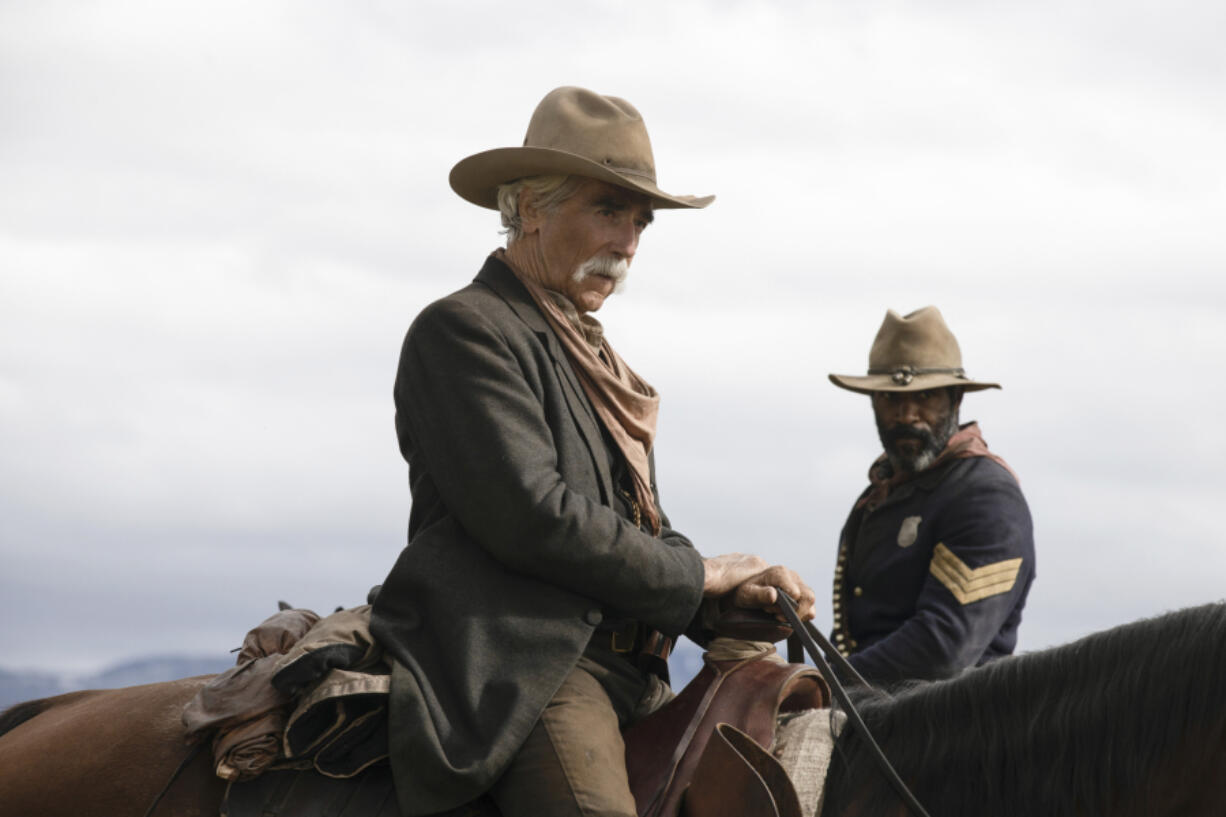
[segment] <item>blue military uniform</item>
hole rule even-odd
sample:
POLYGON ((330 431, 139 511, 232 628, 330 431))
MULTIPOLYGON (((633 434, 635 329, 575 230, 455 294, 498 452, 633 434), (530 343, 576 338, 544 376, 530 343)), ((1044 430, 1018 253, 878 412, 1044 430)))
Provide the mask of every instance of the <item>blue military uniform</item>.
MULTIPOLYGON (((907 679, 934 679, 948 677, 1014 651, 1024 602, 1036 572, 1032 525, 1028 507, 1013 473, 989 456, 943 460, 891 490, 879 505, 870 500, 872 486, 863 493, 842 530, 834 584, 834 641, 851 663, 870 682, 885 683, 907 679)), ((880 460, 873 469, 891 466, 880 460)))

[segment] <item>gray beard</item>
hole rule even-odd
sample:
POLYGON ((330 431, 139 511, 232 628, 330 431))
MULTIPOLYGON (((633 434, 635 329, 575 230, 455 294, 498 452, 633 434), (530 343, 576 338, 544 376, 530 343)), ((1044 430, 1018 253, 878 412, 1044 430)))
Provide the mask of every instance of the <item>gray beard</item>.
POLYGON ((933 432, 906 427, 887 430, 878 425, 879 436, 888 460, 896 473, 915 473, 925 470, 937 459, 959 427, 958 411, 954 410, 949 413, 933 432), (920 439, 923 444, 921 450, 913 455, 905 455, 895 449, 895 444, 898 440, 907 438, 920 439))

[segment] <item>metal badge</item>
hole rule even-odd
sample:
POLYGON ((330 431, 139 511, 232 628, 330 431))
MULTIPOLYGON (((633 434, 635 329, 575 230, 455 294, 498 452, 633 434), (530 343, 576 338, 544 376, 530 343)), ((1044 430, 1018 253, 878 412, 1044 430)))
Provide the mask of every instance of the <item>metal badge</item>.
POLYGON ((898 533, 897 540, 898 546, 905 548, 914 544, 918 536, 918 529, 922 520, 922 516, 910 516, 903 520, 898 533))

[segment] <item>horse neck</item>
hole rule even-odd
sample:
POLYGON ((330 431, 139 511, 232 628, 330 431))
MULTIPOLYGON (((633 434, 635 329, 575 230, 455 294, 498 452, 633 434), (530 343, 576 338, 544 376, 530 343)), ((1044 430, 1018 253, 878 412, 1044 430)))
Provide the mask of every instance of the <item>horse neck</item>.
MULTIPOLYGON (((1213 605, 1097 634, 1067 646, 998 662, 953 680, 920 686, 890 699, 864 701, 864 717, 899 772, 932 814, 1055 815, 1106 814, 1166 815, 1221 814, 1220 802, 1204 792, 1226 767, 1226 662, 1219 647, 1226 635, 1226 607, 1213 605)), ((845 733, 831 768, 828 796, 838 815, 896 812, 898 801, 854 734, 845 733)))

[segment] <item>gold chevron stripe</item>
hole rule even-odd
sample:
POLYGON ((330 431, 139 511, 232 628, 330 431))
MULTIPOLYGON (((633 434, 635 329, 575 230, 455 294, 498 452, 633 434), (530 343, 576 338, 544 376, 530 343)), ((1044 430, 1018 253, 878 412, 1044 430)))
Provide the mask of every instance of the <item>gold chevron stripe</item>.
POLYGON ((960 604, 964 605, 1010 591, 1014 586, 1023 561, 1021 557, 1000 561, 972 569, 941 542, 935 547, 933 558, 930 564, 930 573, 940 581, 954 596, 960 604))

